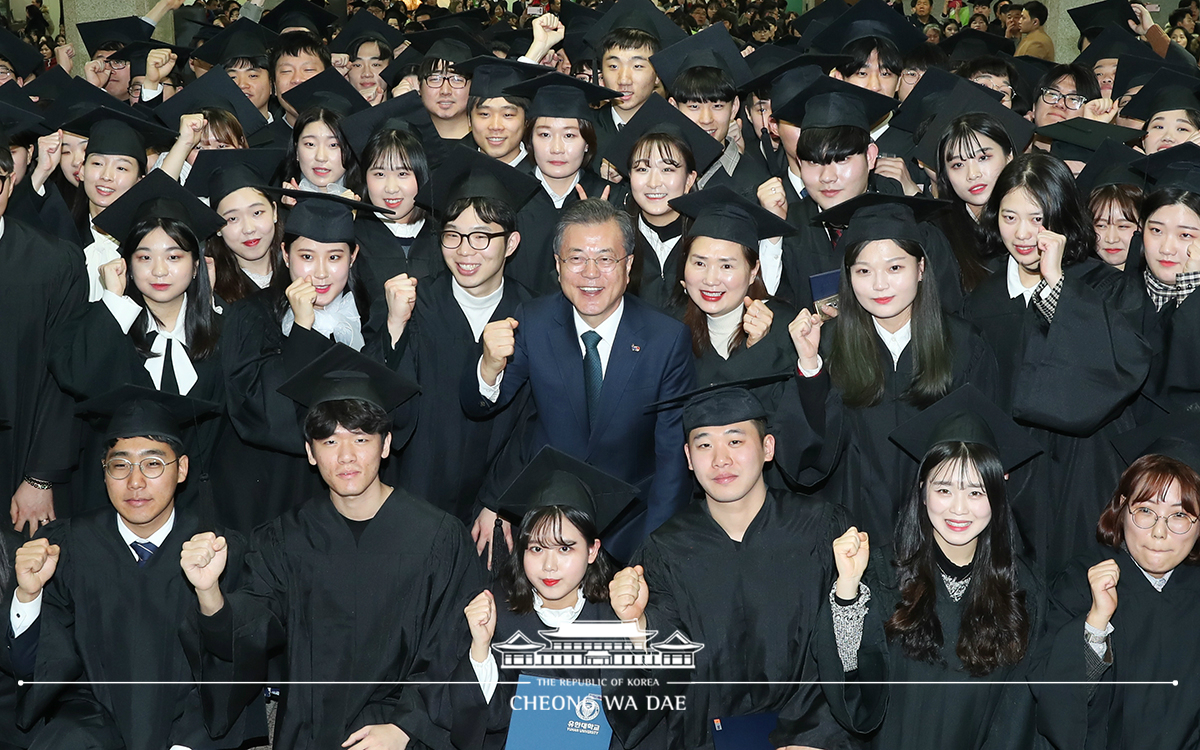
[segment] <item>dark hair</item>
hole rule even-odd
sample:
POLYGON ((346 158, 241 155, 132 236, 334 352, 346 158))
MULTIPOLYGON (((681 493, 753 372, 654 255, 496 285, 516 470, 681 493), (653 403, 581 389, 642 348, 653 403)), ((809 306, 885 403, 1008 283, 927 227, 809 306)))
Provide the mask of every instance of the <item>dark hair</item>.
POLYGON ((865 155, 872 142, 869 131, 855 126, 844 125, 825 128, 802 128, 796 146, 797 157, 801 160, 824 165, 845 159, 854 155, 865 155))
MULTIPOLYGON (((141 437, 151 441, 165 444, 174 452, 177 458, 187 455, 182 442, 173 437, 150 434, 152 435, 130 436, 131 437, 141 437)), ((105 445, 105 458, 120 440, 129 438, 114 438, 107 441, 105 445)))
MULTIPOLYGON (((650 154, 657 153, 663 160, 689 173, 697 172, 694 156, 687 142, 680 137, 670 133, 654 132, 642 136, 631 150, 627 167, 631 174, 635 164, 642 159, 650 158, 650 154), (675 163, 673 153, 677 153, 682 159, 682 163, 675 163)), ((634 289, 640 288, 642 281, 645 262, 645 252, 634 252, 637 245, 637 233, 633 228, 635 219, 641 215, 641 209, 631 193, 628 200, 626 218, 630 226, 629 242, 626 251, 635 254, 630 271, 629 286, 634 289)), ((686 241, 687 231, 691 221, 684 216, 682 226, 681 241, 686 241)))
POLYGON ((300 113, 292 130, 287 156, 281 168, 282 181, 301 180, 303 176, 299 163, 297 154, 299 142, 307 126, 317 122, 324 124, 338 139, 340 156, 345 173, 342 178, 343 186, 347 183, 357 168, 357 161, 342 126, 344 118, 339 112, 319 106, 314 106, 300 113))
POLYGON ((1043 228, 1066 236, 1066 245, 1062 262, 1064 269, 1096 254, 1096 238, 1091 216, 1069 168, 1057 157, 1039 152, 1018 155, 1001 173, 978 224, 985 237, 985 253, 992 257, 1002 257, 1008 253, 999 232, 999 206, 1004 197, 1014 190, 1020 188, 1025 189, 1043 210, 1043 228))
POLYGON ((1099 98, 1101 94, 1099 84, 1094 73, 1080 65, 1073 63, 1056 65, 1044 74, 1038 83, 1036 91, 1051 87, 1061 78, 1068 77, 1073 81, 1077 94, 1084 96, 1088 101, 1099 98))
POLYGON ((982 55, 961 62, 953 70, 955 75, 969 80, 979 75, 988 75, 996 77, 1004 77, 1009 81, 1009 85, 1014 87, 1019 78, 1016 68, 1005 59, 995 55, 982 55))
POLYGON ((903 59, 899 51, 893 42, 881 37, 865 37, 850 42, 842 49, 841 54, 851 56, 851 61, 836 68, 842 76, 849 77, 867 65, 872 52, 877 52, 880 68, 888 70, 899 76, 903 68, 903 59))
MULTIPOLYGON (((1138 458, 1123 473, 1109 503, 1100 516, 1097 527, 1097 540, 1104 546, 1120 549, 1124 546, 1124 516, 1132 506, 1144 503, 1161 501, 1172 484, 1178 483, 1182 508, 1193 517, 1200 516, 1200 475, 1190 466, 1176 459, 1161 454, 1150 454, 1138 458)), ((1200 563, 1200 545, 1194 545, 1184 562, 1194 564, 1200 563)))
POLYGON ((487 101, 498 98, 503 100, 510 105, 518 107, 522 110, 522 117, 528 109, 530 102, 527 98, 505 95, 496 97, 468 96, 467 111, 472 113, 487 101))
MULTIPOLYGON (((691 331, 692 350, 695 357, 700 358, 707 351, 710 344, 707 316, 688 295, 683 285, 684 277, 691 249, 697 239, 704 235, 692 235, 683 240, 682 262, 679 266, 679 271, 674 293, 680 306, 684 309, 684 322, 691 331)), ((763 282, 761 268, 749 286, 746 295, 755 300, 766 300, 771 297, 763 282)), ((758 248, 738 244, 743 254, 743 258, 749 269, 759 264, 759 255, 758 248)), ((730 353, 740 348, 746 342, 747 335, 740 321, 729 344, 730 353)))
POLYGON ((913 69, 923 71, 933 68, 945 70, 949 64, 949 56, 940 46, 924 42, 915 47, 903 57, 902 69, 913 69))
MULTIPOLYGON (((576 118, 580 135, 583 139, 587 147, 580 170, 589 168, 598 151, 598 142, 594 125, 589 119, 576 118)), ((537 125, 537 120, 543 118, 528 118, 525 124, 524 139, 527 147, 532 155, 534 131, 537 125)), ((549 117, 545 119, 561 119, 549 117)))
POLYGON ((481 222, 498 224, 506 234, 511 234, 516 229, 516 213, 511 205, 504 201, 486 197, 477 196, 471 197, 458 198, 450 205, 443 218, 443 224, 454 221, 468 208, 474 209, 481 222))
MULTIPOLYGON (((572 506, 554 505, 539 507, 526 513, 514 536, 513 553, 507 557, 507 564, 500 569, 499 576, 506 592, 509 609, 517 614, 530 614, 534 606, 534 590, 524 571, 524 554, 532 542, 553 542, 556 546, 564 543, 562 528, 564 520, 573 524, 579 531, 589 549, 599 537, 594 521, 588 514, 572 506)), ((582 581, 582 595, 589 602, 600 603, 609 601, 608 585, 618 568, 602 548, 594 562, 588 565, 582 581)))
POLYGON ((135 284, 132 258, 142 240, 155 229, 162 229, 182 251, 191 255, 194 261, 194 276, 186 292, 188 296, 187 305, 181 312, 185 317, 185 335, 190 359, 196 362, 204 360, 215 353, 219 336, 220 320, 212 308, 212 295, 203 252, 195 235, 187 225, 176 219, 152 216, 140 220, 121 244, 119 250, 121 256, 126 262, 126 296, 144 309, 128 333, 140 356, 146 358, 157 356, 151 352, 152 336, 146 332, 149 323, 163 324, 150 311, 141 292, 135 284))
MULTIPOLYGON (((214 293, 226 302, 231 303, 250 296, 259 291, 259 287, 242 271, 236 254, 227 244, 221 234, 216 233, 206 241, 206 254, 214 259, 215 275, 214 293)), ((272 278, 284 267, 281 248, 284 232, 284 222, 278 220, 278 214, 275 229, 267 255, 272 278)), ((269 197, 264 195, 268 203, 275 208, 276 202, 269 197)), ((213 206, 213 211, 217 210, 218 206, 213 206)))
POLYGON ((675 77, 670 94, 677 102, 733 102, 737 97, 737 89, 729 74, 718 68, 702 66, 687 69, 675 77))
MULTIPOLYGON (((419 186, 427 185, 430 177, 430 169, 424 146, 421 139, 405 129, 382 128, 375 131, 368 140, 360 159, 356 159, 355 169, 347 174, 345 184, 355 193, 363 197, 365 201, 370 202, 366 182, 366 175, 378 163, 402 165, 414 174, 419 186)), ((412 224, 427 217, 427 212, 419 206, 414 206, 411 216, 412 224)))
MULTIPOLYGON (((832 382, 840 389, 844 404, 853 408, 864 408, 879 404, 884 395, 885 379, 878 352, 877 335, 870 315, 857 300, 851 281, 851 269, 869 240, 850 245, 845 251, 839 289, 840 311, 829 357, 829 371, 832 382)), ((925 252, 920 244, 907 240, 891 240, 906 253, 914 258, 925 261, 924 277, 918 284, 911 312, 913 378, 902 398, 921 408, 928 406, 948 393, 953 384, 952 363, 952 336, 941 310, 937 287, 925 252)))
POLYGON ((233 146, 238 149, 248 149, 249 145, 239 120, 236 116, 224 108, 210 107, 204 107, 197 110, 207 121, 206 129, 219 141, 233 146))
MULTIPOLYGON (((10 148, 0 148, 0 173, 6 179, 11 178, 15 170, 15 164, 10 148)), ((9 145, 20 145, 14 142, 9 145)), ((33 168, 31 163, 30 168, 33 168)), ((56 169, 56 172, 61 171, 56 169)))
POLYGON ((307 54, 314 56, 320 59, 324 67, 328 68, 332 64, 331 55, 327 47, 318 37, 307 31, 296 30, 285 33, 279 36, 274 47, 270 51, 268 60, 269 64, 269 70, 273 83, 276 68, 280 58, 287 56, 296 56, 307 54))
POLYGON ((560 255, 564 236, 568 227, 576 225, 592 226, 616 222, 620 230, 625 254, 633 253, 635 238, 635 232, 630 216, 608 201, 597 198, 589 198, 569 205, 559 214, 559 219, 555 229, 551 248, 555 255, 560 255))
POLYGON ((366 33, 355 40, 348 49, 348 51, 351 62, 358 58, 359 53, 363 45, 367 43, 375 43, 377 46, 380 60, 389 61, 393 60, 393 51, 391 47, 388 43, 381 35, 373 33, 366 33))
POLYGON ((614 49, 625 50, 634 50, 644 48, 650 48, 653 54, 657 54, 661 50, 661 45, 657 37, 639 29, 625 28, 619 28, 611 31, 602 38, 598 48, 599 52, 598 57, 602 58, 614 49))
POLYGON ((1022 5, 1022 10, 1028 12, 1031 18, 1038 21, 1040 25, 1044 26, 1048 17, 1048 8, 1039 0, 1030 0, 1022 5))
POLYGON ((981 678, 1001 667, 1017 664, 1025 656, 1030 636, 1030 622, 1024 591, 1019 589, 1012 518, 1006 492, 1003 467, 994 450, 980 443, 937 443, 927 451, 907 504, 902 508, 896 529, 896 565, 900 602, 884 626, 889 639, 899 641, 907 658, 933 664, 945 664, 939 653, 945 641, 937 612, 936 541, 925 503, 929 484, 941 471, 957 468, 961 480, 972 465, 978 470, 992 513, 991 521, 978 538, 955 651, 970 675, 981 678))
POLYGON ((1180 7, 1170 13, 1168 17, 1168 25, 1172 27, 1178 26, 1185 16, 1190 16, 1190 7, 1180 7))
MULTIPOLYGON (((1182 110, 1186 118, 1193 127, 1200 129, 1200 109, 1194 108, 1184 108, 1182 110)), ((1162 112, 1173 111, 1173 109, 1161 108, 1157 109, 1153 109, 1150 114, 1143 123, 1142 130, 1143 136, 1147 133, 1150 123, 1154 116, 1162 112)))
POLYGON ((269 74, 274 70, 267 55, 265 55, 235 57, 226 59, 223 64, 226 70, 231 70, 245 68, 266 70, 269 74))
POLYGON ((322 402, 311 407, 306 414, 303 423, 303 431, 306 442, 311 444, 315 441, 323 440, 333 435, 339 426, 349 431, 384 436, 392 430, 392 420, 389 414, 375 404, 359 399, 343 399, 322 402))
POLYGON ((969 28, 976 18, 982 18, 984 22, 985 26, 989 25, 990 21, 988 16, 984 14, 980 13, 973 13, 968 20, 967 25, 969 28))
MULTIPOLYGON (((1089 211, 1094 220, 1098 217, 1098 213, 1111 205, 1115 207, 1125 219, 1136 224, 1141 223, 1143 201, 1145 197, 1140 186, 1126 184, 1102 185, 1091 192, 1088 202, 1089 211)), ((1194 203, 1200 209, 1200 198, 1194 203)))
POLYGON ((1144 226, 1153 214, 1165 207, 1173 205, 1182 205, 1200 217, 1200 195, 1182 188, 1175 188, 1167 187, 1155 191, 1148 196, 1142 206, 1139 223, 1144 226))

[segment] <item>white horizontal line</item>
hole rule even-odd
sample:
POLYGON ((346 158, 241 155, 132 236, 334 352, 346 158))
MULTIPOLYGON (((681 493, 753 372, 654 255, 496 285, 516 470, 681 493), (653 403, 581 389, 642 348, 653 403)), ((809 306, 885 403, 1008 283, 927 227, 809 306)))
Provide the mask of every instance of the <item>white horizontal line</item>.
MULTIPOLYGON (((52 681, 17 680, 18 686, 37 685, 233 685, 272 687, 303 685, 347 686, 352 685, 478 685, 478 681, 274 681, 269 685, 261 681, 52 681)), ((1021 684, 1026 685, 1064 685, 1089 686, 1096 683, 1088 681, 992 681, 979 680, 959 681, 873 681, 856 680, 848 681, 668 681, 661 684, 668 685, 831 685, 848 684, 871 685, 937 685, 958 687, 968 685, 1021 684)), ((1165 681, 1105 681, 1111 685, 1150 685, 1179 687, 1179 680, 1165 681)), ((538 675, 535 679, 552 680, 588 681, 588 678, 544 677, 538 675)), ((531 684, 529 680, 521 681, 500 681, 495 684, 512 685, 531 684)))

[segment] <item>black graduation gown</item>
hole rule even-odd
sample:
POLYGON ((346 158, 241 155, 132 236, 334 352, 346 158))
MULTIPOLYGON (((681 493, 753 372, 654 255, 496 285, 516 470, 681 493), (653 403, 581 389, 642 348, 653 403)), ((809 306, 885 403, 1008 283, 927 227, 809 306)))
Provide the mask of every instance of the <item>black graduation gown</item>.
POLYGON ((832 716, 817 684, 785 684, 815 679, 815 662, 810 648, 818 627, 817 616, 832 583, 832 560, 828 546, 846 527, 841 509, 817 498, 803 498, 770 489, 765 504, 746 530, 742 543, 734 542, 708 513, 703 500, 686 507, 650 535, 633 561, 643 566, 650 591, 646 612, 647 630, 656 632, 658 641, 677 631, 704 648, 695 653, 695 670, 659 680, 692 680, 685 689, 686 710, 668 711, 666 717, 669 747, 712 750, 712 719, 778 711, 779 723, 771 738, 774 747, 797 745, 831 749, 853 746, 832 716))
MULTIPOLYGON (((1200 407, 1200 344, 1196 335, 1200 328, 1200 299, 1193 292, 1178 306, 1171 300, 1161 309, 1157 311, 1147 292, 1145 296, 1142 333, 1152 350, 1150 372, 1143 393, 1160 407, 1172 413, 1195 411, 1200 407)), ((1149 409, 1142 412, 1151 418, 1158 409, 1149 409)), ((1146 289, 1142 281, 1141 288, 1146 289)))
MULTIPOLYGON (((560 287, 554 261, 553 239, 558 219, 562 211, 579 200, 574 190, 565 200, 562 209, 556 209, 550 196, 543 187, 518 212, 516 225, 521 239, 517 250, 506 263, 505 275, 520 282, 536 296, 558 292, 560 287)), ((598 198, 609 187, 608 202, 619 207, 624 205, 628 192, 626 188, 609 182, 587 170, 580 170, 578 183, 589 197, 598 198)), ((531 154, 524 161, 532 165, 534 160, 531 154)))
POLYGON ((407 254, 400 240, 390 231, 385 223, 371 215, 361 214, 355 221, 355 236, 360 250, 356 262, 360 281, 365 285, 371 300, 385 300, 384 284, 390 279, 402 273, 421 280, 434 278, 446 271, 436 232, 436 223, 429 218, 413 240, 407 254))
MULTIPOLYGON (((17 678, 12 667, 9 648, 4 647, 0 649, 0 750, 19 750, 27 748, 36 735, 40 722, 32 731, 26 732, 17 727, 17 678)), ((0 606, 6 614, 10 611, 11 603, 17 584, 14 570, 15 552, 27 540, 11 528, 7 523, 0 527, 0 564, 4 565, 0 573, 0 606)), ((7 635, 12 628, 6 623, 2 628, 7 635)))
POLYGON ((1093 603, 1087 577, 1088 568, 1105 559, 1116 559, 1121 570, 1117 588, 1118 604, 1111 622, 1114 630, 1109 639, 1112 661, 1089 697, 1089 685, 1033 685, 1037 706, 1038 727, 1059 750, 1152 748, 1170 750, 1200 747, 1200 684, 1195 677, 1200 658, 1200 643, 1192 636, 1200 619, 1200 568, 1186 564, 1176 567, 1162 592, 1157 592, 1127 552, 1109 549, 1107 553, 1074 560, 1053 583, 1047 635, 1038 652, 1033 680, 1087 682, 1084 622, 1093 603), (1136 682, 1156 682, 1160 684, 1128 684, 1136 682))
POLYGON ((15 282, 0 299, 0 349, 6 353, 0 360, 0 419, 9 422, 7 429, 0 429, 0 491, 10 499, 26 475, 58 483, 67 481, 77 457, 72 438, 74 429, 73 400, 61 392, 46 366, 53 338, 86 303, 83 256, 79 251, 9 216, 5 218, 3 235, 0 239, 0 273, 15 282))
MULTIPOLYGON (((681 268, 684 258, 684 247, 687 238, 680 235, 663 263, 640 230, 640 211, 634 219, 635 232, 634 264, 630 282, 630 291, 659 311, 681 320, 684 309, 680 290, 681 268)), ((682 222, 676 219, 676 225, 682 227, 682 222)))
MULTIPOLYGON (((879 336, 874 337, 884 376, 884 394, 878 404, 862 409, 845 406, 840 391, 832 386, 827 367, 811 379, 798 375, 784 392, 775 422, 777 445, 775 463, 792 481, 805 488, 819 488, 845 506, 853 523, 880 542, 891 542, 898 508, 915 481, 918 465, 888 438, 892 431, 922 410, 903 398, 913 379, 913 345, 907 345, 893 369, 892 356, 879 336)), ((945 317, 950 334, 953 362, 951 391, 968 382, 990 397, 998 387, 997 361, 992 350, 971 324, 948 313, 945 317)), ((828 361, 828 350, 837 327, 832 325, 832 335, 822 336, 823 357, 828 361)))
MULTIPOLYGON (((230 726, 217 733, 221 740, 212 740, 202 721, 199 689, 192 684, 188 657, 179 636, 181 622, 198 607, 195 593, 179 566, 182 544, 204 530, 226 535, 230 552, 222 585, 240 585, 246 546, 241 536, 206 523, 188 509, 176 507, 174 526, 155 554, 140 568, 118 530, 116 513, 110 506, 49 525, 42 533, 62 549, 56 572, 44 590, 37 650, 33 684, 22 689, 19 700, 19 721, 24 727, 58 710, 64 701, 77 707, 72 713, 89 715, 99 731, 117 732, 127 750, 161 750, 176 743, 198 750, 239 747, 244 740, 265 736, 265 712, 260 701, 255 710, 243 710, 249 699, 232 714, 230 726), (116 684, 123 681, 177 681, 183 684, 116 684), (51 683, 76 680, 94 681, 90 686, 51 683)), ((49 737, 68 730, 60 711, 43 730, 49 737)))
MULTIPOLYGON (((795 310, 785 303, 772 299, 767 301, 767 306, 774 314, 771 326, 766 335, 752 347, 746 347, 744 342, 726 358, 722 358, 711 345, 696 361, 696 385, 700 387, 789 372, 797 366, 797 356, 787 327, 796 315, 795 310)), ((769 413, 773 413, 783 393, 784 382, 754 388, 754 393, 762 400, 769 413)))
MULTIPOLYGON (((184 640, 196 639, 203 654, 193 670, 197 680, 264 681, 267 677, 267 657, 273 649, 285 649, 285 680, 302 683, 283 686, 276 723, 275 746, 299 750, 337 748, 352 732, 371 724, 394 723, 412 737, 409 748, 450 748, 449 730, 433 724, 430 707, 442 700, 439 687, 397 683, 447 680, 471 642, 462 609, 482 586, 482 575, 473 545, 459 521, 396 488, 356 541, 348 524, 327 496, 313 498, 257 530, 247 558, 247 584, 225 595, 225 606, 213 617, 202 617, 194 605, 184 640), (354 681, 368 684, 324 685, 319 681, 354 681)), ((205 684, 201 688, 210 729, 223 727, 235 709, 262 686, 205 684)))
MULTIPOLYGON (((99 301, 82 306, 78 314, 55 332, 49 353, 50 369, 61 388, 79 400, 93 399, 128 383, 155 390, 153 379, 145 367, 145 360, 104 303, 99 301)), ((105 449, 102 438, 103 430, 80 421, 82 433, 81 450, 69 497, 64 497, 72 514, 108 505, 99 468, 105 449)), ((210 416, 185 429, 183 437, 191 462, 187 491, 179 500, 185 505, 199 492, 201 501, 207 504, 214 454, 227 424, 223 418, 210 416)), ((198 380, 186 395, 192 398, 223 404, 226 395, 218 351, 204 360, 192 362, 198 380)), ((179 393, 170 361, 164 363, 161 390, 179 393)), ((173 356, 173 346, 168 346, 164 357, 173 356)), ((144 325, 140 316, 133 326, 144 325)))
POLYGON ((1097 259, 1087 259, 1064 270, 1064 283, 1052 325, 1021 298, 1009 298, 1004 262, 970 294, 964 312, 996 352, 1000 367, 996 403, 1011 412, 1015 420, 1026 426, 1045 451, 1029 477, 1028 491, 1015 492, 1012 506, 1021 533, 1043 571, 1052 577, 1068 560, 1095 547, 1095 522, 1117 483, 1122 467, 1109 438, 1134 426, 1133 411, 1128 408, 1148 375, 1150 350, 1138 331, 1143 294, 1126 275, 1097 259))
MULTIPOLYGON (((417 413, 414 437, 385 464, 384 481, 404 489, 471 526, 478 511, 476 498, 492 464, 510 439, 516 422, 526 410, 527 392, 494 416, 483 420, 470 419, 461 411, 459 385, 464 371, 475 367, 482 350, 473 335, 468 320, 452 295, 453 276, 447 274, 419 287, 413 315, 395 350, 386 334, 379 339, 376 354, 394 369, 421 384, 422 392, 414 398, 417 413), (444 473, 430 469, 440 464, 452 469, 444 473)), ((532 297, 519 283, 508 280, 491 321, 512 317, 520 305, 532 297)))

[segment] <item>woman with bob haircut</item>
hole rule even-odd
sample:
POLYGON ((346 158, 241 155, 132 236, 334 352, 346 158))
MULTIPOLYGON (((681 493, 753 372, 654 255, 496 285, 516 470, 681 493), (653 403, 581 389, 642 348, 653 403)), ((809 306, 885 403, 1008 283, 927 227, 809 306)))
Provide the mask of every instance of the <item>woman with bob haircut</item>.
POLYGON ((994 258, 994 272, 969 295, 963 316, 977 325, 1000 359, 999 404, 1030 430, 1051 458, 1041 463, 1041 475, 1025 488, 1031 498, 1057 497, 1053 510, 1042 501, 1013 504, 1021 532, 1043 570, 1050 575, 1090 545, 1089 520, 1096 511, 1096 497, 1118 478, 1109 438, 1134 424, 1129 405, 1142 386, 1149 370, 1150 350, 1140 334, 1143 294, 1127 275, 1100 260, 1096 254, 1096 236, 1084 200, 1068 167, 1058 158, 1041 152, 1017 156, 1001 173, 980 221, 988 254, 994 258))
POLYGON ((1021 557, 1007 491, 1008 473, 1040 453, 1040 448, 1008 416, 968 384, 900 427, 891 436, 919 465, 917 477, 900 514, 893 547, 878 547, 873 537, 853 527, 832 543, 838 575, 828 600, 829 615, 818 658, 834 714, 848 726, 867 736, 871 747, 900 749, 942 747, 964 750, 988 747, 1034 748, 1033 700, 1024 682, 1029 655, 1037 643, 1044 611, 1044 584, 1029 562, 1021 557), (890 683, 883 687, 868 687, 867 683, 890 683))
POLYGON ((1125 269, 1133 241, 1140 228, 1144 195, 1140 186, 1128 184, 1109 184, 1093 188, 1087 201, 1097 238, 1097 254, 1104 262, 1121 270, 1125 269))
POLYGON ((1074 560, 1053 586, 1046 638, 1036 655, 1032 680, 1071 682, 1078 684, 1034 684, 1039 729, 1057 747, 1115 748, 1141 746, 1178 750, 1195 747, 1200 719, 1200 685, 1186 676, 1200 660, 1200 643, 1187 635, 1200 617, 1200 551, 1198 545, 1200 509, 1200 450, 1197 446, 1194 417, 1174 415, 1121 436, 1118 443, 1125 458, 1137 457, 1122 475, 1095 529, 1100 549, 1074 560))

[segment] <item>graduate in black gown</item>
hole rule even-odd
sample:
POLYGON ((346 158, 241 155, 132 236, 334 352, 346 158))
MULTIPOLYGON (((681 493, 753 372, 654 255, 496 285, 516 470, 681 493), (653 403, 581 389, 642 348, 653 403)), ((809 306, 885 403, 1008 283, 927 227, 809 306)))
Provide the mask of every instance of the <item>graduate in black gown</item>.
MULTIPOLYGON (((213 308, 202 242, 224 224, 224 220, 165 174, 157 172, 139 182, 97 218, 101 230, 121 239, 118 262, 104 266, 104 291, 101 300, 87 305, 67 324, 56 331, 49 359, 50 368, 61 388, 77 399, 91 399, 127 383, 220 403, 224 401, 224 384, 219 364, 220 317, 213 308)), ((96 476, 89 469, 98 464, 104 451, 98 433, 84 426, 79 468, 69 501, 73 513, 102 505, 96 476)), ((193 464, 193 489, 205 490, 222 424, 221 419, 209 419, 198 425, 195 434, 188 434, 193 464)))
POLYGON ((1037 747, 1032 696, 1025 680, 1045 614, 1045 586, 1029 562, 1021 558, 1006 491, 1006 473, 1042 452, 1033 439, 971 385, 965 385, 897 429, 892 438, 920 463, 917 479, 902 509, 893 545, 880 547, 876 538, 852 526, 832 544, 838 577, 828 596, 818 661, 834 715, 878 748, 1008 748, 1026 750, 1037 747))
POLYGON ((779 468, 795 483, 807 488, 820 487, 844 504, 857 526, 882 541, 890 541, 900 501, 888 489, 911 484, 916 466, 887 438, 895 428, 967 381, 992 397, 997 386, 997 364, 992 350, 968 322, 943 311, 939 302, 940 287, 931 276, 931 259, 920 243, 924 235, 913 212, 927 213, 940 205, 926 199, 865 194, 820 215, 847 228, 837 244, 843 258, 837 318, 823 325, 819 316, 803 313, 790 326, 799 359, 799 372, 781 400, 779 468), (820 450, 811 441, 810 430, 820 436, 820 450))
POLYGON ((18 725, 27 729, 42 718, 49 719, 30 748, 117 748, 155 750, 175 745, 193 750, 240 747, 244 741, 267 734, 262 702, 230 715, 230 724, 211 736, 203 720, 199 689, 190 683, 189 655, 180 640, 180 624, 195 607, 195 593, 179 571, 180 559, 188 560, 190 539, 220 539, 219 550, 228 563, 223 578, 231 588, 240 585, 246 548, 242 537, 213 525, 203 514, 177 503, 179 489, 193 469, 180 425, 217 408, 217 404, 126 385, 81 407, 107 416, 104 464, 89 464, 89 471, 103 473, 109 505, 50 525, 17 552, 16 563, 17 590, 10 608, 8 651, 15 675, 31 682, 19 691, 18 725))
POLYGON ((612 590, 612 607, 622 621, 638 619, 641 627, 664 635, 675 631, 704 648, 695 653, 695 670, 659 679, 667 691, 666 680, 691 680, 683 692, 687 711, 665 711, 669 747, 712 749, 714 719, 778 713, 777 726, 770 736, 771 747, 801 746, 831 749, 853 746, 831 714, 818 685, 811 649, 819 626, 818 616, 832 580, 832 563, 826 549, 846 522, 840 508, 817 498, 805 499, 765 486, 763 466, 773 458, 776 440, 768 430, 766 409, 747 389, 729 386, 693 395, 684 407, 685 453, 705 495, 653 531, 634 558, 635 566, 617 573, 612 590))
POLYGON ((527 116, 530 122, 526 137, 533 164, 532 175, 540 182, 542 187, 517 215, 517 227, 521 234, 521 248, 506 265, 506 274, 522 284, 536 295, 551 294, 560 290, 554 264, 553 234, 560 211, 578 200, 589 197, 604 197, 615 205, 624 205, 629 192, 626 188, 601 178, 589 168, 598 157, 595 120, 597 116, 591 105, 616 96, 617 92, 595 86, 570 76, 553 72, 505 89, 530 100, 527 116))
POLYGON ((1174 415, 1118 437, 1122 456, 1133 461, 1124 472, 1095 529, 1104 550, 1072 561, 1054 583, 1046 638, 1039 652, 1035 679, 1086 684, 1034 685, 1039 727, 1057 748, 1120 748, 1143 746, 1174 750, 1195 747, 1200 740, 1200 688, 1191 676, 1200 660, 1200 647, 1186 635, 1200 618, 1200 548, 1196 544, 1200 511, 1200 451, 1195 415, 1174 415))
POLYGON ((373 355, 424 386, 414 401, 417 415, 413 439, 384 468, 384 478, 471 526, 477 522, 490 530, 496 515, 479 507, 476 500, 484 481, 526 410, 527 393, 498 413, 483 419, 468 418, 461 410, 458 385, 464 373, 476 364, 481 353, 479 339, 487 323, 508 318, 532 295, 517 282, 504 276, 505 264, 524 239, 516 229, 516 208, 539 188, 533 178, 478 152, 455 147, 450 158, 434 174, 431 192, 424 199, 438 214, 440 250, 447 273, 428 281, 400 274, 386 282, 387 327, 372 349, 373 355), (446 460, 456 469, 447 475, 428 468, 446 460))
POLYGON ((294 749, 349 747, 373 737, 367 746, 450 748, 449 731, 432 720, 442 686, 416 683, 444 681, 466 652, 470 640, 461 611, 482 584, 481 569, 462 523, 423 501, 381 482, 378 469, 392 447, 392 411, 417 390, 415 385, 375 362, 339 344, 295 376, 281 391, 309 408, 304 419, 306 453, 329 487, 327 495, 315 495, 257 530, 247 558, 246 584, 237 590, 218 583, 225 558, 211 545, 206 563, 185 569, 197 593, 185 638, 201 650, 193 675, 201 681, 208 727, 218 732, 262 686, 270 653, 284 650, 284 679, 274 743, 294 749), (321 684, 332 679, 356 684, 321 684), (229 679, 247 684, 216 684, 229 679))
MULTIPOLYGON (((13 674, 10 649, 4 647, 0 652, 0 738, 0 750, 26 750, 42 723, 37 722, 29 732, 17 728, 17 710, 18 678, 13 674)), ((0 526, 0 560, 4 561, 0 568, 0 612, 9 612, 17 583, 15 572, 15 554, 27 538, 12 529, 0 526)), ((11 625, 4 631, 12 638, 11 625)))

